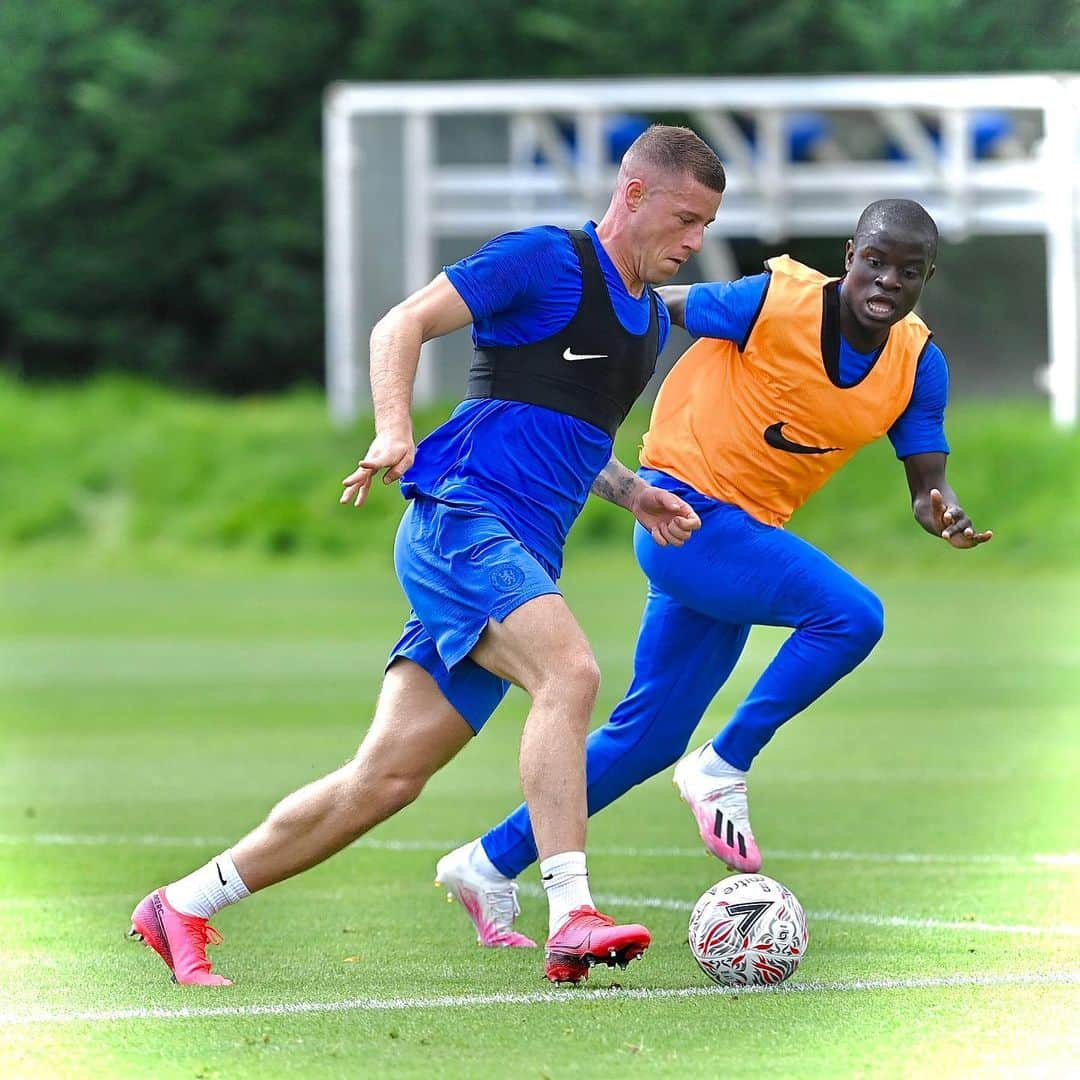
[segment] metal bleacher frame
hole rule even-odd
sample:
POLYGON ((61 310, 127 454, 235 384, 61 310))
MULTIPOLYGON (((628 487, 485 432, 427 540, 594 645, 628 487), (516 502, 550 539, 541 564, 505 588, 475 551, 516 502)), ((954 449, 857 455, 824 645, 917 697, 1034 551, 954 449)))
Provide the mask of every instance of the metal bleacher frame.
MULTIPOLYGON (((401 120, 402 296, 425 284, 436 273, 436 245, 440 237, 495 233, 538 223, 573 225, 604 211, 617 168, 607 152, 605 119, 622 114, 680 114, 717 148, 730 181, 711 237, 756 236, 769 243, 793 236, 842 235, 866 202, 883 196, 915 197, 934 215, 946 239, 982 235, 1042 235, 1046 244, 1050 362, 1043 376, 1056 426, 1076 426, 1080 336, 1080 76, 1034 74, 960 76, 695 78, 374 84, 334 84, 325 92, 324 121, 327 394, 333 421, 351 422, 365 399, 366 340, 378 313, 361 310, 360 212, 358 118, 385 117, 401 120), (900 159, 791 160, 784 118, 810 111, 838 120, 858 115, 903 150, 900 159), (439 162, 436 123, 454 115, 503 118, 508 127, 506 161, 465 165, 439 162), (1036 136, 1015 155, 991 160, 975 154, 973 118, 986 109, 1027 116, 1036 136), (941 136, 935 142, 927 134, 924 118, 934 118, 941 136)), ((430 366, 420 363, 414 396, 419 404, 430 400, 436 390, 430 366)), ((720 276, 722 250, 707 244, 701 256, 707 276, 720 276)))

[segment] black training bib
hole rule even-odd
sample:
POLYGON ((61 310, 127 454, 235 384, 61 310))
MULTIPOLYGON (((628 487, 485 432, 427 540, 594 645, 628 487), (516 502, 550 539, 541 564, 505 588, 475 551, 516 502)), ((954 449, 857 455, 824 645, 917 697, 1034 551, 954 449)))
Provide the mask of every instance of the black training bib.
POLYGON ((604 430, 611 438, 655 371, 659 336, 657 299, 651 288, 646 287, 650 302, 650 324, 642 336, 627 331, 617 318, 591 237, 582 230, 569 230, 582 270, 582 293, 576 313, 566 327, 547 338, 527 345, 476 349, 469 373, 466 399, 494 398, 538 405, 585 420, 604 430))

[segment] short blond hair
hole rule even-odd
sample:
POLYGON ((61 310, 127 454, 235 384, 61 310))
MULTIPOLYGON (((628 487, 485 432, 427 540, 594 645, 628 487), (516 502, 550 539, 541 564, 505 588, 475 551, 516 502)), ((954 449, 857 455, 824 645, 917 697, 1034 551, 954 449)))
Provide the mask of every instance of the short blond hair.
POLYGON ((648 163, 665 172, 686 174, 706 187, 720 194, 726 189, 726 175, 723 166, 713 149, 688 127, 653 124, 633 142, 624 155, 621 168, 631 170, 643 163, 648 163))

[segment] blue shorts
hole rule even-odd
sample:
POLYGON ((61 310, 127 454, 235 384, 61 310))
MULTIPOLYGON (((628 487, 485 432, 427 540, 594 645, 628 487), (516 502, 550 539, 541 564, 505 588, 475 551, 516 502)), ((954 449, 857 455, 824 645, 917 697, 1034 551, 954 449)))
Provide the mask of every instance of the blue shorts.
POLYGON ((477 733, 505 695, 509 684, 467 658, 491 619, 500 622, 521 605, 541 595, 559 594, 555 570, 529 551, 496 516, 480 511, 419 496, 410 501, 398 528, 394 552, 397 575, 412 608, 402 636, 390 653, 387 668, 400 656, 414 661, 430 673, 445 696, 477 733))

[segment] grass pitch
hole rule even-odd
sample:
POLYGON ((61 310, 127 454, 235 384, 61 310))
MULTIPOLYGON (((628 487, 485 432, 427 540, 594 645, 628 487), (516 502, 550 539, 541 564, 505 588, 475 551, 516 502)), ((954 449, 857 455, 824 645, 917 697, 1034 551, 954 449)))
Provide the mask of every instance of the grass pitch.
MULTIPOLYGON (((984 579, 970 554, 957 554, 951 577, 868 578, 887 602, 887 635, 866 665, 783 731, 757 762, 750 787, 755 826, 769 873, 791 886, 808 911, 812 945, 802 967, 782 991, 714 993, 684 945, 689 907, 724 870, 700 851, 692 819, 661 775, 592 821, 589 847, 594 893, 617 917, 646 921, 655 945, 624 973, 595 970, 586 988, 550 990, 536 952, 489 952, 474 946, 464 914, 430 886, 436 856, 486 827, 519 800, 514 756, 526 699, 515 691, 483 733, 406 812, 336 859, 217 916, 226 942, 212 953, 217 968, 237 980, 230 990, 173 987, 156 956, 123 940, 131 907, 149 889, 192 869, 258 821, 276 798, 348 757, 371 714, 383 657, 406 612, 388 564, 244 578, 30 577, 0 582, 0 1068, 3 1076, 257 1077, 274 1076, 784 1076, 1059 1075, 1076 1061, 1080 931, 1077 703, 1080 698, 1080 578, 984 579)), ((565 590, 593 641, 605 676, 599 718, 626 687, 643 585, 626 549, 571 554, 565 590)), ((699 738, 718 728, 782 638, 776 631, 755 630, 744 660, 706 718, 699 738)), ((529 876, 521 928, 542 940, 546 906, 529 876)))

